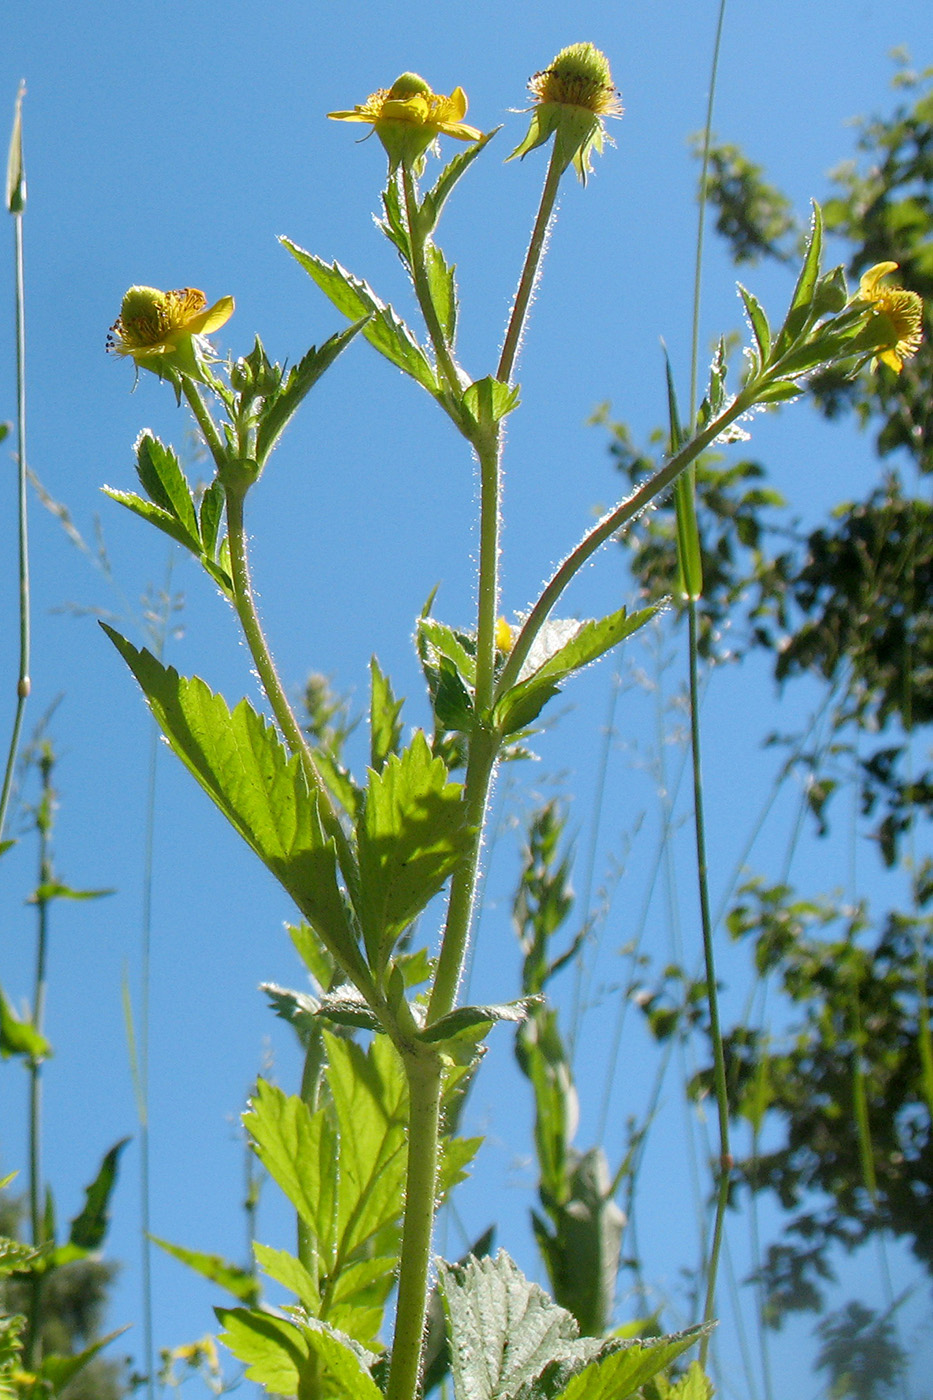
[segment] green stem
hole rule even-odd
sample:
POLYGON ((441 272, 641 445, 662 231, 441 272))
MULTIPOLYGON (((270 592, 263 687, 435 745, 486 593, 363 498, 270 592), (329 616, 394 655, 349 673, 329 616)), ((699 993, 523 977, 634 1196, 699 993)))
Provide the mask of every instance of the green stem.
POLYGON ((435 351, 439 368, 450 390, 459 398, 463 390, 460 373, 452 357, 450 348, 439 319, 431 294, 425 262, 425 251, 426 241, 420 231, 417 200, 414 182, 410 169, 403 165, 401 171, 407 223, 412 256, 410 265, 414 287, 419 305, 435 351))
POLYGON ((559 182, 566 165, 559 165, 557 158, 557 144, 555 140, 537 215, 505 336, 496 377, 500 381, 510 383, 515 360, 520 346, 529 304, 540 270, 540 263, 553 213, 559 182))
POLYGON ((524 624, 499 678, 495 694, 500 697, 514 684, 540 630, 555 605, 576 574, 603 543, 638 515, 673 483, 679 475, 725 428, 753 406, 756 392, 763 387, 763 380, 743 389, 728 408, 676 454, 629 497, 611 511, 589 532, 552 575, 524 624))
POLYGON ((228 456, 220 434, 209 411, 202 398, 195 382, 185 376, 181 380, 182 391, 192 411, 218 470, 222 469, 228 462, 228 456))
POLYGON ((403 1054, 409 1089, 409 1128, 404 1227, 400 1257, 398 1297, 390 1367, 386 1390, 386 1400, 414 1400, 419 1393, 423 1343, 427 1306, 430 1257, 438 1174, 442 1072, 440 1058, 422 1050, 403 1054))
MULTIPOLYGON (((51 854, 51 828, 53 795, 51 781, 53 762, 51 751, 46 749, 39 760, 42 783, 36 821, 39 838, 36 967, 31 1027, 40 1036, 43 1031, 47 983, 48 921, 48 898, 42 893, 53 881, 51 854)), ((42 1204, 42 1106, 41 1059, 33 1056, 29 1062, 29 1190, 31 1242, 35 1248, 46 1242, 42 1204)), ((44 1273, 37 1269, 30 1275, 30 1307, 24 1349, 24 1365, 27 1370, 34 1370, 41 1358, 42 1298, 44 1273)))
POLYGON ((474 725, 470 741, 464 792, 468 823, 473 833, 470 846, 453 877, 445 927, 428 1012, 428 1022, 447 1014, 454 1006, 468 944, 478 875, 484 822, 492 776, 499 747, 499 736, 487 726, 493 698, 495 657, 495 631, 499 594, 500 459, 501 439, 498 432, 486 442, 477 442, 481 479, 480 544, 474 725))
MULTIPOLYGON (((321 775, 277 672, 260 622, 251 581, 244 518, 244 500, 247 487, 240 483, 226 485, 227 509, 227 538, 230 543, 230 572, 234 587, 234 605, 262 686, 289 749, 296 755, 308 786, 318 799, 318 811, 324 828, 335 844, 340 867, 345 875, 356 867, 356 858, 331 801, 331 796, 321 775)), ((365 963, 360 958, 343 968, 374 1008, 378 999, 365 963)))
POLYGON ((24 262, 22 212, 14 214, 15 262, 15 310, 16 332, 18 501, 19 620, 19 667, 16 691, 17 701, 0 798, 0 839, 3 834, 10 798, 26 703, 30 690, 30 585, 28 551, 27 505, 25 331, 24 262))
MULTIPOLYGON (((704 961, 714 1061, 714 1080, 718 1119, 720 1152, 717 1175, 717 1200, 713 1234, 707 1269, 707 1283, 703 1322, 709 1323, 713 1321, 718 1265, 722 1243, 732 1164, 729 1135, 729 1112, 724 1053, 719 1014, 712 930, 708 892, 708 879, 701 761, 697 653, 697 612, 695 600, 689 599, 687 604, 689 628, 689 686, 696 853, 704 961)), ((710 1340, 709 1332, 701 1340, 700 1364, 705 1367, 710 1340)))

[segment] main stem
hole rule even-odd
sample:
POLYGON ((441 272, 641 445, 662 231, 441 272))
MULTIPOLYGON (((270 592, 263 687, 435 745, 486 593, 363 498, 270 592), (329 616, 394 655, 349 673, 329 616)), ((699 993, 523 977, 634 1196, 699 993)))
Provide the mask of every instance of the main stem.
MULTIPOLYGON (((51 754, 45 752, 40 760, 42 783, 37 820, 39 838, 36 967, 31 1029, 41 1036, 43 1028, 47 983, 48 898, 42 893, 53 881, 50 848, 50 824, 52 819, 51 754)), ((46 1242, 42 1203, 42 1059, 34 1054, 29 1063, 29 1193, 31 1241, 36 1249, 46 1242)), ((24 1348, 24 1364, 27 1370, 35 1369, 41 1357, 42 1300, 44 1271, 34 1269, 30 1278, 30 1308, 24 1348)))
POLYGON ((402 1053, 409 1089, 409 1124, 405 1211, 400 1263, 395 1327, 385 1400, 415 1400, 420 1388, 424 1326, 426 1319, 432 1232, 435 1212, 439 1153, 442 1066, 439 1057, 420 1046, 416 1051, 402 1053))
POLYGON ((495 681, 495 632, 499 592, 498 584, 501 438, 498 430, 475 444, 479 459, 481 479, 480 544, 474 725, 470 740, 464 792, 468 824, 472 830, 471 844, 452 879, 447 918, 428 1010, 429 1023, 453 1010, 468 944, 478 874, 484 821, 492 777, 499 746, 499 737, 489 724, 495 681))

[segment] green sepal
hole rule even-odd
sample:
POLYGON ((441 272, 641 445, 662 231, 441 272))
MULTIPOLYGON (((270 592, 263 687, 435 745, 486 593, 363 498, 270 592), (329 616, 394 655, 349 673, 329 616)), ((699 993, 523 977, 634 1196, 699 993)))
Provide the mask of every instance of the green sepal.
POLYGON ((520 404, 520 386, 512 385, 488 376, 471 384, 465 391, 462 397, 462 404, 470 418, 477 427, 489 427, 497 423, 520 404))
POLYGON ((371 683, 370 727, 370 765, 375 772, 381 772, 387 759, 398 751, 403 726, 399 718, 404 701, 395 699, 389 679, 382 671, 376 658, 372 656, 370 661, 371 683))
POLYGON ((28 1020, 20 1020, 13 1011, 1 987, 0 989, 0 1057, 6 1059, 15 1055, 22 1055, 38 1062, 51 1056, 53 1052, 50 1042, 35 1029, 28 1020))
POLYGON ((419 1038, 430 1045, 466 1036, 472 1041, 476 1041, 476 1032, 481 1031, 483 1037, 496 1024, 504 1021, 518 1023, 526 1020, 533 1007, 543 1001, 542 997, 530 995, 509 1003, 471 1006, 462 1006, 426 1026, 420 1033, 419 1038))
POLYGON ((419 730, 402 754, 390 756, 380 774, 370 770, 364 806, 356 825, 360 875, 360 892, 355 898, 371 968, 381 976, 397 939, 438 892, 457 865, 469 839, 461 786, 449 782, 447 769, 441 759, 433 757, 424 734, 419 730))
POLYGON ((147 696, 152 712, 174 751, 230 822, 282 884, 321 939, 349 974, 367 976, 337 880, 338 867, 334 840, 324 835, 315 794, 310 793, 297 757, 289 756, 272 726, 243 699, 231 712, 222 696, 213 693, 199 677, 185 678, 102 623, 104 630, 116 646, 147 696))
POLYGON ((254 1303, 259 1301, 261 1290, 254 1276, 249 1272, 218 1255, 197 1251, 173 1244, 154 1235, 149 1235, 149 1239, 162 1250, 204 1278, 216 1284, 241 1302, 254 1303))
POLYGON ((305 251, 285 237, 279 240, 318 285, 335 307, 353 322, 369 317, 363 329, 363 336, 394 365, 412 377, 436 397, 440 392, 439 381, 427 355, 411 331, 391 307, 379 299, 365 281, 356 278, 336 262, 329 265, 315 255, 305 251))
POLYGON ((562 643, 559 639, 551 650, 548 646, 548 629, 558 629, 558 622, 547 623, 539 636, 546 648, 545 658, 528 677, 520 681, 498 699, 494 707, 493 721, 501 734, 508 735, 527 728, 568 677, 597 659, 650 621, 664 604, 657 604, 630 614, 625 607, 602 619, 573 624, 570 638, 562 643))
POLYGON ((320 348, 312 346, 299 363, 291 368, 277 392, 266 399, 260 412, 256 443, 256 458, 259 469, 263 467, 279 438, 306 395, 321 376, 367 324, 370 315, 364 314, 347 329, 332 336, 320 348))
POLYGON ((441 171, 432 188, 424 194, 418 213, 421 235, 426 238, 430 236, 436 226, 445 203, 457 182, 484 148, 502 128, 499 126, 484 135, 466 149, 457 154, 441 171))

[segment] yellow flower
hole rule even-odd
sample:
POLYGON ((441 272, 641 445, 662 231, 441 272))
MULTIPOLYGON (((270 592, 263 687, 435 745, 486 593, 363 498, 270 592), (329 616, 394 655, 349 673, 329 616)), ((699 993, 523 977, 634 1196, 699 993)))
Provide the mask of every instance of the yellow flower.
POLYGON ((508 159, 524 155, 545 142, 555 131, 555 157, 562 172, 572 160, 582 182, 592 170, 590 155, 594 149, 601 152, 606 135, 603 118, 608 116, 619 117, 623 111, 606 56, 589 42, 568 46, 558 54, 548 68, 533 75, 528 85, 535 100, 531 124, 525 138, 508 159))
POLYGON ((860 279, 858 299, 869 303, 876 314, 872 319, 882 333, 879 350, 872 362, 872 369, 881 361, 899 374, 905 360, 915 354, 923 339, 922 322, 923 302, 917 293, 897 287, 881 285, 881 279, 897 269, 898 263, 888 261, 874 265, 860 279))
POLYGON ((158 291, 158 287, 131 287, 123 299, 123 304, 106 340, 106 349, 121 356, 132 356, 137 365, 160 374, 173 368, 200 378, 198 360, 192 340, 199 336, 204 336, 226 324, 234 313, 234 297, 222 297, 209 308, 205 294, 194 287, 183 287, 177 291, 158 291))
POLYGON ((458 86, 449 96, 434 93, 424 79, 412 72, 401 75, 389 89, 380 89, 350 111, 340 111, 327 114, 331 119, 371 124, 388 152, 391 173, 401 164, 409 168, 416 164, 439 135, 446 135, 460 140, 473 141, 481 139, 483 133, 463 121, 468 105, 464 90, 458 86))

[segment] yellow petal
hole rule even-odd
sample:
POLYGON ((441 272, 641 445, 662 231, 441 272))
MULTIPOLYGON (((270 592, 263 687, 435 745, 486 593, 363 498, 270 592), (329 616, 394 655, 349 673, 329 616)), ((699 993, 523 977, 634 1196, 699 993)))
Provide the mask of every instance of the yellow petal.
POLYGON ((223 326, 231 317, 235 308, 234 298, 228 295, 220 299, 212 306, 191 319, 186 325, 185 329, 193 334, 209 334, 223 326))
POLYGON ((886 261, 877 264, 868 269, 861 277, 860 282, 859 297, 864 300, 872 300, 876 294, 879 281, 889 273, 896 270, 898 266, 897 262, 886 261))

